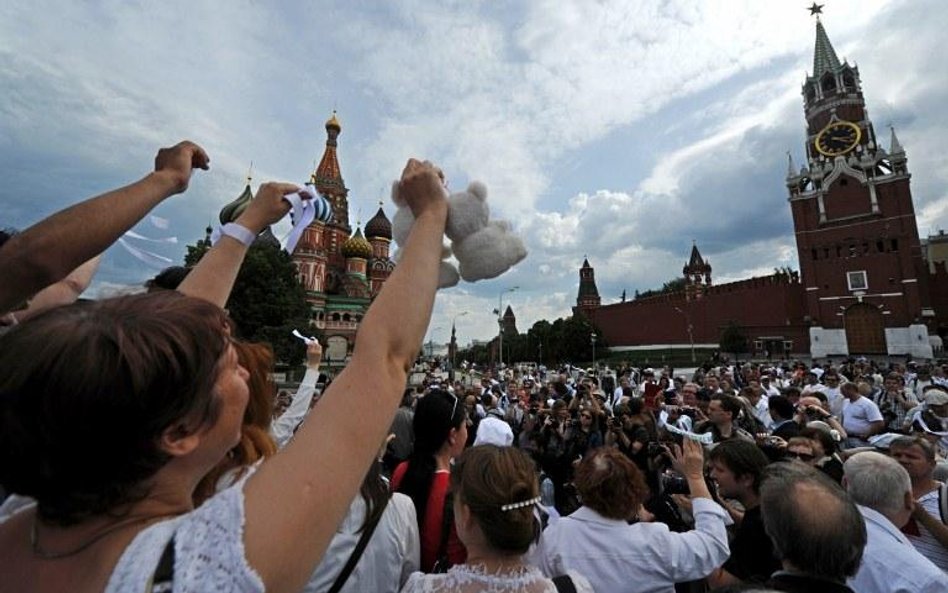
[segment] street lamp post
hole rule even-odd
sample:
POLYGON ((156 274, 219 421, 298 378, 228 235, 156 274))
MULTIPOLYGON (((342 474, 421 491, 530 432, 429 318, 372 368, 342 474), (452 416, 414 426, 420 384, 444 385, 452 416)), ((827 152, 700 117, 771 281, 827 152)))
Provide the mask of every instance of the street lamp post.
MULTIPOLYGON (((451 372, 453 376, 456 363, 456 359, 457 343, 455 339, 455 343, 452 349, 451 354, 451 372)), ((456 330, 456 322, 457 318, 468 314, 470 311, 465 311, 455 315, 452 324, 452 338, 455 338, 455 334, 456 330)))
POLYGON ((691 322, 690 315, 685 311, 678 307, 675 307, 675 310, 682 314, 685 318, 689 337, 691 353, 691 360, 693 364, 696 363, 695 347, 693 335, 693 325, 691 322))
POLYGON ((519 286, 513 286, 501 291, 498 298, 498 307, 496 310, 498 317, 499 332, 498 353, 498 369, 502 368, 503 362, 503 315, 502 298, 505 293, 513 292, 519 289, 519 286))
POLYGON ((596 367, 596 346, 597 336, 595 333, 591 333, 590 337, 592 345, 592 361, 594 372, 596 367))

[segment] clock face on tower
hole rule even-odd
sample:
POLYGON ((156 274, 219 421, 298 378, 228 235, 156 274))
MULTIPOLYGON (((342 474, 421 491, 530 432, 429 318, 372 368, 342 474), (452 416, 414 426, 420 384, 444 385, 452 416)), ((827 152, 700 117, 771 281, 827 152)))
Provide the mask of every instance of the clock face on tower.
POLYGON ((861 138, 861 130, 858 125, 847 121, 836 121, 829 124, 821 131, 817 135, 814 144, 817 151, 825 156, 832 157, 847 153, 857 146, 861 138))

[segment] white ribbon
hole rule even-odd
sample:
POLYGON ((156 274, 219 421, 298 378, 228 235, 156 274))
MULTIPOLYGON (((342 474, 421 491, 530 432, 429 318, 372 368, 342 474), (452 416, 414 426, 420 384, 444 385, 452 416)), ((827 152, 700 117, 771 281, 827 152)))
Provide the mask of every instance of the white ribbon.
POLYGON ((129 244, 124 238, 120 237, 117 242, 137 259, 151 266, 159 268, 163 268, 172 263, 172 259, 147 251, 139 249, 129 244))
POLYGON ((152 214, 149 218, 152 225, 159 229, 166 230, 169 228, 169 220, 164 218, 159 217, 152 214))
POLYGON ((667 422, 664 427, 666 431, 679 435, 705 445, 709 445, 713 444, 713 436, 709 433, 699 434, 682 430, 667 422))
POLYGON ((301 334, 298 330, 294 329, 292 332, 292 335, 303 341, 307 345, 319 341, 314 337, 307 337, 301 334))
POLYGON ((290 216, 293 226, 286 238, 281 242, 285 251, 292 254, 306 227, 317 219, 327 223, 331 218, 332 210, 328 200, 318 194, 313 185, 307 183, 299 192, 283 196, 283 199, 289 202, 291 206, 290 216))
POLYGON ((176 236, 167 237, 163 238, 150 238, 139 234, 130 230, 125 233, 125 236, 136 239, 150 242, 163 243, 177 244, 178 241, 176 236))

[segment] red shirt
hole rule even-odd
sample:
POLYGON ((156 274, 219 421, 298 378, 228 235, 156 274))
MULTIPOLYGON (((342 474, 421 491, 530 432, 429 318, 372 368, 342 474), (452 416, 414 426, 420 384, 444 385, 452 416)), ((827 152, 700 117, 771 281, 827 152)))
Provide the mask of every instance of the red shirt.
MULTIPOLYGON (((427 573, 431 571, 438 557, 439 547, 441 542, 442 524, 446 496, 448 492, 450 483, 450 472, 441 470, 434 473, 426 506, 425 516, 420 528, 420 541, 421 571, 427 573)), ((453 520, 450 525, 447 543, 447 556, 452 565, 464 563, 466 559, 466 550, 458 538, 453 520)), ((408 467, 407 461, 398 465, 393 473, 391 482, 392 490, 397 491, 408 467)))

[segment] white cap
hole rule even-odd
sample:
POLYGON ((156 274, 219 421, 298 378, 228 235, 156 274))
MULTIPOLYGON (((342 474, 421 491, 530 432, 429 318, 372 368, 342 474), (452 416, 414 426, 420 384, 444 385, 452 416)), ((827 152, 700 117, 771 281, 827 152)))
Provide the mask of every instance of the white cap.
POLYGON ((488 415, 479 423, 475 440, 473 446, 488 444, 507 447, 512 445, 514 438, 512 430, 507 422, 494 416, 488 415))

